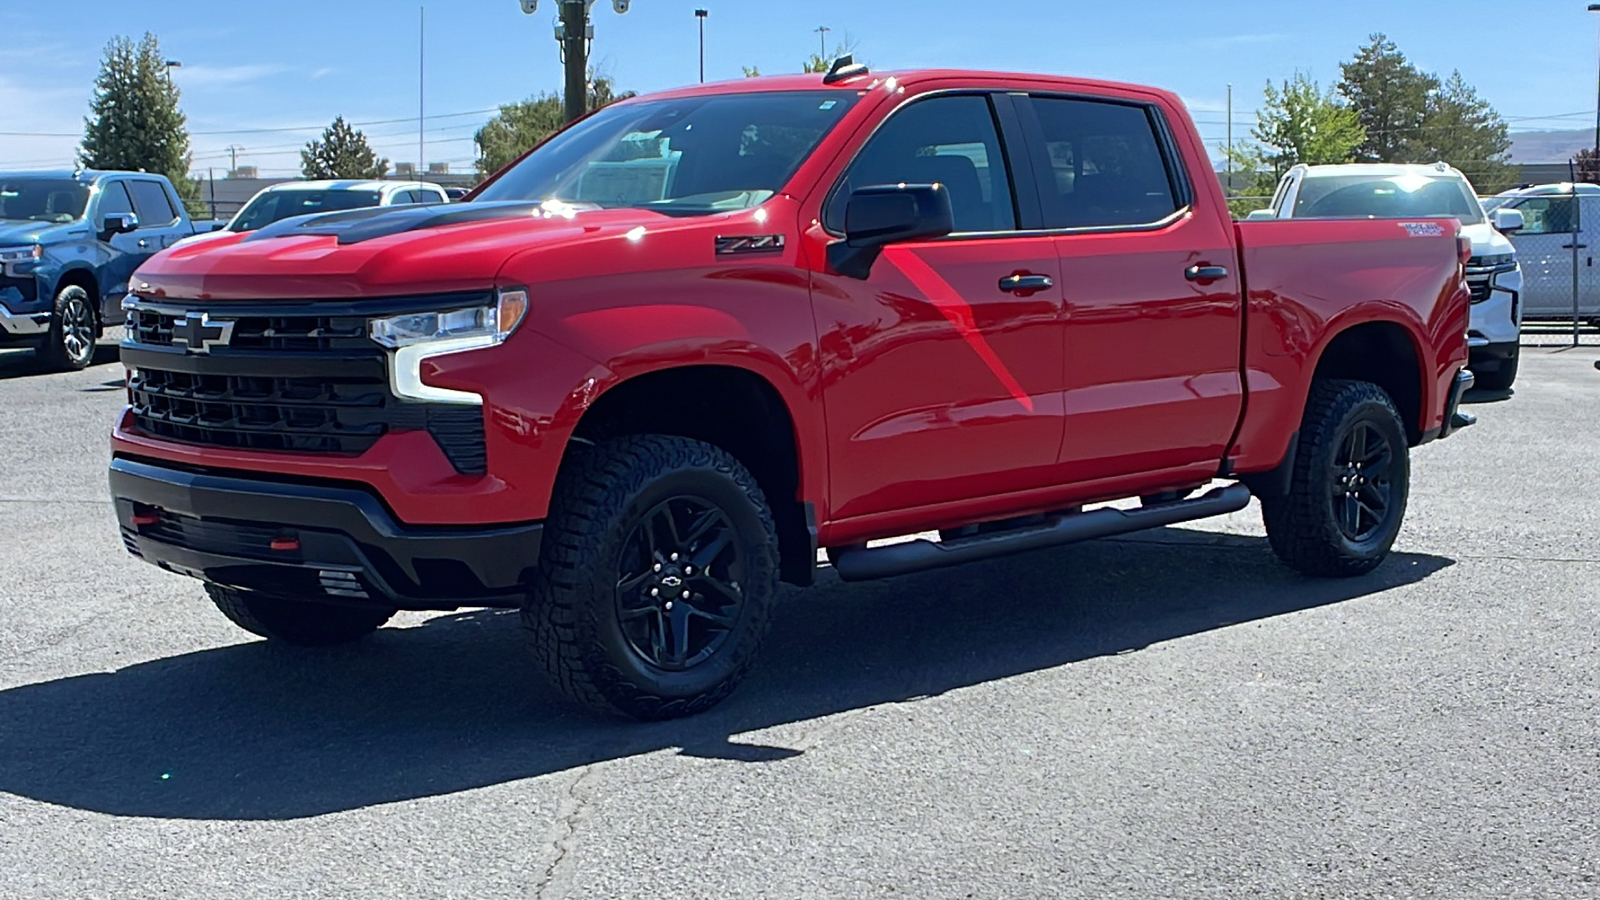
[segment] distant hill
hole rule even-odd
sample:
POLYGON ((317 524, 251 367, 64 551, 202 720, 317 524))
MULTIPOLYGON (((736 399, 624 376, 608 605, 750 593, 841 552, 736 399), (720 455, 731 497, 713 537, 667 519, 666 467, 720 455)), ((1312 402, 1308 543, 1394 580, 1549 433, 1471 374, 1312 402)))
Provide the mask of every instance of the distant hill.
POLYGON ((1512 132, 1510 136, 1512 140, 1511 161, 1517 164, 1528 164, 1565 162, 1574 157, 1579 149, 1594 147, 1595 135, 1593 129, 1572 130, 1531 132, 1512 132))

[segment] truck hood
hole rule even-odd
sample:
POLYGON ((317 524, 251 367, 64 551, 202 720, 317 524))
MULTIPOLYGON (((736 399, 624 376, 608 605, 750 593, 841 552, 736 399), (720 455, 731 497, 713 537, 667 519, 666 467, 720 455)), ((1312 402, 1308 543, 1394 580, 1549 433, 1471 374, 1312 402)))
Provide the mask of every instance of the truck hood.
POLYGON ((1461 226, 1461 233, 1472 241, 1473 256, 1485 256, 1515 254, 1515 248, 1508 238, 1488 223, 1461 226))
POLYGON ((42 223, 37 221, 0 219, 0 246, 8 247, 23 246, 60 240, 69 232, 81 232, 85 237, 89 233, 82 222, 64 224, 42 223))
POLYGON ((692 227, 710 217, 678 218, 647 210, 580 208, 558 203, 471 203, 442 206, 410 206, 368 209, 282 220, 258 231, 184 242, 155 256, 135 273, 134 283, 139 292, 160 297, 212 300, 332 299, 416 295, 486 290, 509 258, 528 250, 553 250, 624 235, 642 227, 654 231, 692 227))

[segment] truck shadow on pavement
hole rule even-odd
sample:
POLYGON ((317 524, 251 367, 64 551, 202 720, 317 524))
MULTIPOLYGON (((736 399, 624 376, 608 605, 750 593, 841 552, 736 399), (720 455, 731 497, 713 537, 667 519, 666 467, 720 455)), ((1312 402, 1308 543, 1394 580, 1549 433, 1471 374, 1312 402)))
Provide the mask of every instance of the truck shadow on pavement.
MULTIPOLYGON (((0 347, 0 380, 54 374, 38 358, 34 351, 24 348, 0 347)), ((103 366, 118 362, 120 358, 120 349, 118 344, 102 340, 96 347, 95 354, 90 364, 91 368, 103 366)))
MULTIPOLYGON (((883 704, 901 702, 1257 620, 1361 598, 1420 581, 1454 563, 1440 557, 1397 552, 1375 574, 1352 580, 1307 580, 1276 563, 1263 539, 1167 528, 1129 538, 1101 541, 885 582, 845 585, 827 571, 819 588, 787 595, 753 677, 729 701, 705 715, 673 722, 642 724, 606 720, 573 710, 545 686, 523 644, 516 614, 484 611, 437 617, 421 627, 386 629, 358 645, 331 651, 300 651, 250 642, 0 691, 0 791, 54 804, 115 815, 218 820, 292 819, 474 789, 660 750, 760 765, 802 754, 803 750, 737 740, 745 732, 883 704)), ((197 597, 195 615, 213 611, 197 597)))

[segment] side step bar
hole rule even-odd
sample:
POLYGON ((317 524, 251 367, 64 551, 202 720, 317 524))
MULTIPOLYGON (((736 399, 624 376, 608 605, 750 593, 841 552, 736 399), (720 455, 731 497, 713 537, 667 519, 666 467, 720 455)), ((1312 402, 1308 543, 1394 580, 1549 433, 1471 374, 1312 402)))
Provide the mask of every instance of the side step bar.
POLYGON ((1128 510, 1109 508, 1064 514, 1040 526, 943 542, 934 542, 922 539, 875 548, 851 548, 834 552, 832 564, 843 581, 860 581, 900 575, 1179 523, 1235 512, 1247 506, 1252 495, 1246 486, 1236 484, 1212 490, 1198 498, 1128 510))

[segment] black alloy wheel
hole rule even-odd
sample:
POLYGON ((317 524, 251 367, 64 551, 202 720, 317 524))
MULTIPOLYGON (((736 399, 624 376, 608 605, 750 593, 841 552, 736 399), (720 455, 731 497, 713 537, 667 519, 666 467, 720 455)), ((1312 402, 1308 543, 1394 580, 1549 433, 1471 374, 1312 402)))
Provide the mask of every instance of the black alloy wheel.
POLYGON ((80 370, 89 366, 93 360, 98 336, 96 319, 89 293, 80 285, 67 285, 57 294, 50 325, 39 354, 48 367, 60 370, 80 370))
POLYGON ((696 666, 720 650, 738 625, 745 603, 740 581, 744 576, 744 562, 733 524, 720 508, 694 496, 677 496, 660 503, 644 515, 625 540, 619 567, 616 603, 618 621, 630 649, 646 663, 664 671, 681 672, 696 666))
POLYGON ((1353 542, 1367 541, 1388 523, 1394 471, 1395 451, 1382 431, 1370 422, 1362 421, 1354 424, 1342 438, 1334 462, 1330 496, 1335 520, 1344 536, 1353 542))

